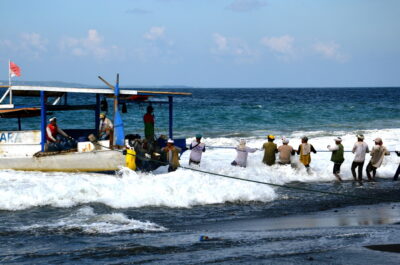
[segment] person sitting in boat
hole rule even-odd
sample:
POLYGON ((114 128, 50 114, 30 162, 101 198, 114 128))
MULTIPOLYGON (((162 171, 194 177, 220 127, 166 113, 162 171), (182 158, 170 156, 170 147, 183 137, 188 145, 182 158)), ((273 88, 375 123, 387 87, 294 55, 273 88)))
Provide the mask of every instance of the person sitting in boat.
POLYGON ((105 112, 102 112, 100 115, 99 134, 99 139, 102 140, 109 140, 113 130, 113 124, 110 119, 107 118, 105 112))
POLYGON ((147 113, 143 116, 144 126, 144 131, 145 137, 149 142, 153 142, 154 140, 154 130, 155 118, 153 114, 153 110, 154 110, 152 106, 148 106, 147 109, 147 113))
POLYGON ((248 152, 249 153, 253 153, 258 150, 255 148, 251 148, 246 146, 246 141, 245 139, 241 139, 239 145, 235 148, 237 152, 237 155, 235 159, 231 164, 231 165, 235 166, 246 167, 247 165, 248 152))
POLYGON ((49 119, 50 123, 47 125, 46 130, 47 147, 48 151, 57 151, 66 150, 74 147, 74 143, 70 140, 73 138, 68 135, 61 129, 57 126, 57 121, 56 117, 53 117, 49 119))
POLYGON ((195 141, 192 142, 190 146, 191 154, 190 152, 189 164, 190 166, 192 162, 193 163, 197 165, 199 165, 201 161, 202 153, 205 152, 205 144, 201 142, 202 135, 197 133, 195 141))
POLYGON ((179 160, 179 153, 181 152, 181 148, 177 147, 174 145, 174 141, 172 139, 168 139, 166 147, 162 148, 162 151, 166 153, 167 160, 169 165, 168 169, 168 173, 169 172, 175 171, 180 165, 179 160))

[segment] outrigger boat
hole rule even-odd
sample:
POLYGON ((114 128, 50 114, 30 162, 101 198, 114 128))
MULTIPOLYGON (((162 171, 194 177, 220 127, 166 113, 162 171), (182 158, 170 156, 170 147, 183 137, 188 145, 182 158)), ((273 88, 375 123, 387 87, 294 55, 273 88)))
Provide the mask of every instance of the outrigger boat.
MULTIPOLYGON (((18 130, 0 130, 0 170, 7 169, 29 171, 87 172, 113 172, 126 165, 126 158, 122 151, 129 141, 125 139, 124 126, 119 110, 119 105, 128 103, 161 104, 168 104, 169 110, 169 138, 173 139, 173 98, 177 96, 190 96, 192 93, 157 91, 146 91, 131 89, 120 89, 118 75, 115 87, 111 85, 99 76, 110 88, 86 88, 31 86, 9 86, 0 100, 0 119, 18 119, 18 130), (72 129, 62 129, 69 135, 78 141, 77 148, 68 151, 52 152, 46 152, 46 129, 48 121, 48 114, 58 111, 73 111, 90 110, 94 112, 93 122, 94 128, 72 129), (98 135, 101 105, 107 97, 114 99, 114 109, 113 118, 114 128, 112 140, 94 142, 87 139, 90 134, 98 135), (95 96, 95 104, 69 104, 70 93, 84 97, 83 94, 95 96), (40 117, 40 130, 21 130, 21 121, 30 117, 40 117), (13 104, 14 99, 20 97, 34 97, 30 104, 13 104), (149 98, 167 97, 167 101, 157 100, 152 102, 149 98), (9 104, 2 103, 8 96, 9 104)), ((174 139, 177 146, 186 149, 186 139, 174 139)), ((149 166, 152 170, 161 165, 156 163, 149 166)), ((159 145, 163 145, 163 141, 158 141, 159 145)), ((137 169, 141 169, 140 162, 137 169)))

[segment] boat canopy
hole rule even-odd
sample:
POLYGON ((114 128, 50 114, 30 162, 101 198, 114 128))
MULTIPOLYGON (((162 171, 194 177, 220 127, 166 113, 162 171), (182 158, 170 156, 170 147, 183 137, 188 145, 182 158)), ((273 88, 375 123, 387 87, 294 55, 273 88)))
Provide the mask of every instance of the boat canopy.
POLYGON ((191 96, 191 93, 181 92, 156 91, 148 90, 141 90, 126 88, 119 88, 119 78, 117 75, 117 81, 115 86, 113 86, 100 77, 101 80, 106 83, 109 88, 89 88, 42 86, 31 86, 19 85, 6 87, 7 89, 0 99, 0 118, 18 118, 18 129, 21 130, 21 118, 34 117, 41 116, 42 150, 44 149, 47 111, 84 110, 95 110, 95 116, 96 132, 98 129, 101 100, 100 97, 110 97, 114 98, 114 122, 116 130, 114 130, 114 144, 121 145, 123 138, 123 124, 119 114, 118 105, 128 103, 146 103, 150 104, 154 103, 161 104, 165 103, 169 105, 169 137, 173 139, 173 97, 178 96, 191 96), (68 104, 67 98, 69 93, 86 94, 94 94, 96 97, 96 104, 74 105, 68 104), (40 97, 40 104, 22 105, 14 105, 13 100, 13 96, 22 97, 40 97), (167 97, 168 101, 150 101, 149 97, 167 97), (8 96, 9 104, 2 103, 8 96), (53 102, 49 102, 49 98, 55 98, 53 102))

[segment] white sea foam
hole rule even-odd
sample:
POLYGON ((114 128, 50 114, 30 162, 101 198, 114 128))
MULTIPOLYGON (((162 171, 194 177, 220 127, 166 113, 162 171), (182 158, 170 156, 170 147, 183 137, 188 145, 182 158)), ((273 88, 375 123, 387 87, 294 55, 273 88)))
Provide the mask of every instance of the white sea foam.
POLYGON ((105 233, 113 233, 131 231, 138 231, 151 232, 166 231, 167 229, 154 223, 148 221, 144 222, 128 218, 127 216, 121 213, 103 214, 98 214, 94 212, 93 208, 86 206, 81 208, 69 216, 47 222, 37 223, 37 224, 13 228, 20 231, 42 230, 59 232, 62 231, 79 231, 90 234, 105 233))
MULTIPOLYGON (((114 208, 154 206, 181 207, 239 201, 260 201, 265 202, 274 200, 277 196, 273 187, 229 179, 184 169, 179 169, 175 172, 167 174, 166 167, 162 167, 152 174, 137 173, 125 168, 121 170, 117 176, 99 174, 71 173, 20 172, 8 170, 0 172, 0 210, 16 210, 39 206, 49 205, 57 207, 69 207, 80 204, 89 203, 102 203, 114 208)), ((229 164, 235 159, 236 151, 232 149, 216 149, 208 148, 203 157, 200 169, 216 173, 278 184, 283 184, 295 181, 305 182, 334 181, 329 151, 312 154, 311 171, 310 175, 299 162, 296 156, 294 160, 297 167, 275 165, 270 168, 261 162, 263 155, 261 151, 249 155, 247 168, 234 167, 229 164)), ((333 135, 342 137, 345 150, 351 150, 355 140, 355 133, 341 132, 331 132, 323 134, 323 132, 296 132, 291 135, 286 135, 290 140, 290 144, 297 149, 300 142, 299 137, 303 135, 310 135, 309 141, 318 150, 327 150, 326 146, 333 143, 333 135)), ((365 140, 371 148, 375 137, 381 137, 390 151, 399 149, 400 128, 364 131, 365 140)), ((392 177, 399 163, 399 159, 393 152, 378 170, 378 177, 388 178, 392 177)), ((204 138, 205 143, 210 146, 236 146, 239 139, 231 138, 204 138)), ((342 179, 352 179, 350 168, 353 157, 353 153, 345 153, 345 161, 342 166, 342 179)), ((266 139, 248 138, 248 146, 260 148, 266 139)), ((181 166, 188 166, 189 152, 185 152, 181 158, 181 166)), ((275 143, 281 144, 278 136, 275 143)))

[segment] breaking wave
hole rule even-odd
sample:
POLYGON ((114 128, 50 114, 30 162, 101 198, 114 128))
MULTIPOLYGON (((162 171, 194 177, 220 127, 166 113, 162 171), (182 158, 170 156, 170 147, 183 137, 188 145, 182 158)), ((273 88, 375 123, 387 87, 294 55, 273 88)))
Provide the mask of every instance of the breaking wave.
MULTIPOLYGON (((229 179, 184 169, 180 169, 167 175, 167 167, 162 167, 153 173, 136 173, 124 167, 117 175, 111 175, 80 173, 60 173, 22 172, 6 170, 0 172, 0 210, 19 210, 39 206, 70 207, 81 204, 92 203, 101 203, 114 208, 123 208, 153 206, 182 207, 240 201, 256 201, 267 202, 278 198, 273 187, 229 179)), ((232 167, 230 163, 236 156, 235 150, 231 149, 208 148, 203 157, 200 169, 216 173, 278 184, 283 184, 295 181, 306 182, 334 181, 335 179, 331 172, 330 152, 321 152, 317 154, 312 154, 311 171, 309 174, 299 163, 295 156, 294 161, 294 166, 282 166, 276 165, 268 167, 261 163, 263 153, 259 151, 249 155, 247 168, 232 167)), ((355 141, 355 133, 341 132, 299 132, 287 136, 290 140, 290 144, 296 148, 300 142, 299 138, 306 133, 310 137, 309 141, 318 150, 327 150, 326 146, 333 143, 333 136, 341 136, 346 151, 351 149, 355 141)), ((383 137, 384 144, 390 151, 399 149, 400 129, 387 129, 363 131, 367 143, 372 147, 374 137, 383 137)), ((394 153, 386 157, 382 166, 378 171, 378 177, 388 178, 392 177, 399 163, 399 159, 394 153)), ((204 140, 208 146, 233 146, 237 145, 239 138, 205 138, 204 140)), ((343 180, 352 179, 350 168, 353 157, 353 153, 345 153, 345 161, 342 167, 343 180)), ((247 138, 248 146, 260 148, 265 139, 247 138)), ((185 152, 181 158, 181 166, 188 166, 189 152, 185 152)), ((281 144, 278 136, 276 143, 281 144)))
POLYGON ((41 231, 58 233, 63 232, 76 231, 88 234, 107 234, 123 232, 159 232, 166 231, 167 229, 154 223, 148 221, 144 222, 128 218, 125 214, 120 213, 104 214, 98 214, 94 212, 93 208, 86 206, 80 208, 75 212, 69 216, 57 219, 50 222, 40 222, 36 224, 14 228, 15 230, 20 231, 40 232, 41 231))

